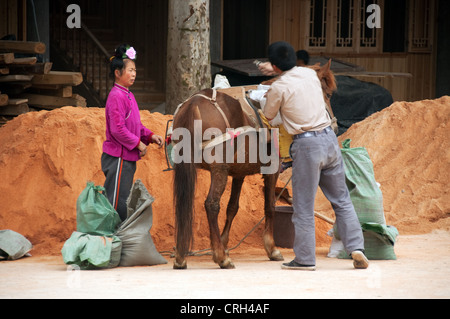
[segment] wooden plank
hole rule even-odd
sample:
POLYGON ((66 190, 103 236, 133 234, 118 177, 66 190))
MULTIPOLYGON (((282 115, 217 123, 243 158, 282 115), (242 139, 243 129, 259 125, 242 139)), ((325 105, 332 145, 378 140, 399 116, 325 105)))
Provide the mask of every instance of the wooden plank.
POLYGON ((35 57, 27 57, 23 58, 15 58, 13 62, 13 64, 18 65, 32 65, 36 63, 37 62, 37 58, 35 57))
POLYGON ((28 105, 24 103, 24 104, 15 105, 11 105, 5 106, 0 108, 0 115, 9 116, 16 116, 29 112, 30 110, 28 105))
POLYGON ((53 109, 64 106, 75 106, 86 107, 86 99, 80 99, 77 97, 64 98, 62 97, 49 96, 34 94, 21 94, 20 98, 28 99, 28 104, 34 107, 46 109, 53 109))
POLYGON ((408 73, 392 72, 336 72, 335 75, 341 75, 355 77, 388 77, 392 78, 395 77, 399 77, 412 78, 412 74, 408 73))
POLYGON ((83 82, 83 77, 81 73, 77 72, 50 71, 48 74, 40 75, 36 75, 33 79, 32 83, 40 85, 42 84, 49 85, 61 85, 66 86, 68 85, 73 86, 77 86, 83 82))
MULTIPOLYGON (((226 70, 251 77, 259 76, 263 76, 263 75, 258 68, 254 63, 255 59, 242 59, 238 60, 229 60, 213 61, 212 64, 216 66, 220 67, 226 70)), ((331 58, 324 56, 314 56, 310 58, 310 65, 315 65, 313 64, 319 63, 322 65, 326 64, 330 59, 332 59, 331 68, 332 72, 357 72, 366 71, 363 67, 344 61, 333 58, 331 58)), ((263 58, 258 60, 263 62, 267 61, 267 59, 263 58)))
POLYGON ((29 82, 11 82, 7 83, 0 83, 0 87, 2 91, 11 95, 15 95, 19 94, 24 93, 24 91, 31 87, 31 83, 29 82))
POLYGON ((28 103, 28 99, 9 99, 9 105, 17 105, 24 104, 28 103))
POLYGON ((28 82, 32 80, 33 79, 33 75, 7 75, 5 76, 1 76, 0 79, 0 83, 17 82, 28 82))
POLYGON ((71 86, 65 86, 63 87, 59 87, 55 89, 46 89, 32 88, 30 92, 30 93, 44 95, 62 97, 72 97, 73 93, 73 87, 71 86))
POLYGON ((0 94, 0 106, 5 106, 9 104, 9 99, 8 95, 4 94, 0 94))
POLYGON ((14 62, 14 54, 12 53, 0 53, 0 64, 10 64, 14 62))
POLYGON ((46 51, 46 47, 45 43, 40 42, 20 41, 14 41, 0 40, 0 52, 12 52, 16 53, 39 54, 44 54, 46 51))
POLYGON ((28 75, 32 74, 35 75, 42 74, 40 75, 48 74, 51 70, 53 63, 49 62, 45 62, 47 63, 37 63, 33 65, 23 65, 11 64, 7 67, 9 67, 10 74, 19 74, 28 75))

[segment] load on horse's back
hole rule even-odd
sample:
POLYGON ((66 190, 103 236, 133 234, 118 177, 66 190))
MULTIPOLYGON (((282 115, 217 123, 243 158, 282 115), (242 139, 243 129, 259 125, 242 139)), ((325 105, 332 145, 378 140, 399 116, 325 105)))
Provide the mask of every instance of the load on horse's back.
MULTIPOLYGON (((264 181, 264 193, 265 225, 263 238, 265 251, 270 260, 283 261, 282 253, 276 248, 273 236, 273 221, 275 210, 275 188, 279 173, 278 135, 268 134, 260 119, 255 120, 258 116, 258 111, 250 109, 244 98, 238 100, 227 94, 213 89, 206 89, 195 94, 179 106, 173 118, 171 142, 178 159, 174 165, 174 194, 176 237, 176 247, 174 269, 183 269, 187 267, 186 258, 192 246, 193 238, 193 216, 194 198, 198 168, 210 171, 211 183, 205 206, 210 232, 211 249, 214 262, 222 268, 235 268, 228 254, 227 248, 231 226, 239 207, 239 198, 245 176, 262 173, 264 181), (220 201, 227 184, 228 176, 232 176, 232 186, 230 199, 228 203, 226 222, 222 233, 219 232, 218 215, 220 211, 220 201), (215 137, 212 141, 211 136, 215 137)), ((334 77, 328 64, 316 70, 324 88, 325 101, 335 86, 334 77)))

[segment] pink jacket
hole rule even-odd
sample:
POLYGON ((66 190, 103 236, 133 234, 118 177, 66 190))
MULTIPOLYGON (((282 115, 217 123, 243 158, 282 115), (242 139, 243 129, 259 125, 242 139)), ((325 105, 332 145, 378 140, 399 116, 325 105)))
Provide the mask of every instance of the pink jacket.
POLYGON ((115 83, 110 92, 107 100, 105 109, 106 125, 106 140, 103 145, 103 152, 111 156, 117 157, 121 157, 125 160, 130 161, 137 161, 140 159, 138 147, 141 140, 146 145, 150 144, 153 133, 142 124, 138 105, 133 94, 127 89, 115 83))

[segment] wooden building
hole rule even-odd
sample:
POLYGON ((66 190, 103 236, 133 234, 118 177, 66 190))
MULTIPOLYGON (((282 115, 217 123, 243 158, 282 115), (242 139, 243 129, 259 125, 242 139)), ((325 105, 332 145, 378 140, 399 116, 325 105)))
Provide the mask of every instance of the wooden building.
POLYGON ((428 0, 277 0, 254 1, 224 0, 222 35, 222 58, 227 59, 251 58, 263 55, 265 51, 258 46, 254 46, 254 51, 248 54, 245 39, 259 39, 262 44, 261 33, 267 32, 265 44, 280 40, 290 42, 296 50, 304 49, 312 55, 331 57, 363 67, 372 74, 355 76, 362 80, 376 83, 386 88, 392 93, 394 100, 404 100, 411 101, 434 98, 450 93, 450 77, 444 74, 450 72, 450 66, 446 57, 450 56, 449 46, 450 38, 449 25, 450 7, 448 1, 428 0), (374 12, 367 10, 370 5, 377 5, 380 9, 379 28, 368 28, 367 21, 374 12), (239 12, 233 20, 231 12, 239 12), (268 31, 264 29, 264 25, 269 25, 268 31), (403 76, 410 73, 411 77, 403 76), (230 39, 229 32, 233 32, 230 39), (260 12, 265 7, 266 11, 260 12))
MULTIPOLYGON (((288 41, 297 49, 305 49, 312 55, 331 57, 363 67, 370 75, 356 75, 360 79, 377 83, 390 91, 394 99, 411 101, 436 98, 450 93, 449 39, 450 3, 445 0, 240 0, 210 0, 211 60, 219 60, 264 58, 268 43, 280 40, 288 41), (374 11, 367 11, 372 4, 380 8, 378 21, 373 18, 374 11), (368 18, 380 23, 379 27, 370 27, 367 23, 368 18), (410 78, 401 75, 410 74, 410 78)), ((91 58, 96 64, 104 63, 117 44, 127 42, 136 47, 139 55, 138 63, 140 83, 135 89, 144 103, 163 103, 166 84, 166 68, 168 25, 168 0, 72 0, 68 2, 79 4, 82 10, 82 22, 102 47, 100 57, 91 58)), ((9 34, 15 34, 18 40, 37 40, 36 36, 53 48, 51 54, 65 54, 66 49, 57 47, 67 45, 70 41, 80 43, 86 35, 76 35, 77 30, 67 30, 65 20, 69 14, 63 10, 66 2, 59 0, 1 0, 0 5, 0 38, 9 34)), ((72 61, 82 61, 80 57, 89 53, 71 54, 72 61)), ((96 66, 79 66, 84 75, 96 66)), ((94 83, 102 83, 95 75, 85 77, 94 83)), ((101 98, 105 98, 106 90, 100 91, 101 98)), ((80 51, 83 44, 74 44, 80 51)), ((106 68, 96 72, 108 73, 106 68)))

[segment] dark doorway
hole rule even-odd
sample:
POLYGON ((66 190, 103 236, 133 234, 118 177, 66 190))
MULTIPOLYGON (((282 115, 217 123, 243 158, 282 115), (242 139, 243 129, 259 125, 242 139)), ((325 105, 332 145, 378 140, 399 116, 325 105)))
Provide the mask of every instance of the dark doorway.
POLYGON ((269 0, 224 0, 223 15, 223 59, 225 60, 258 58, 265 57, 268 44, 269 24, 269 0))

